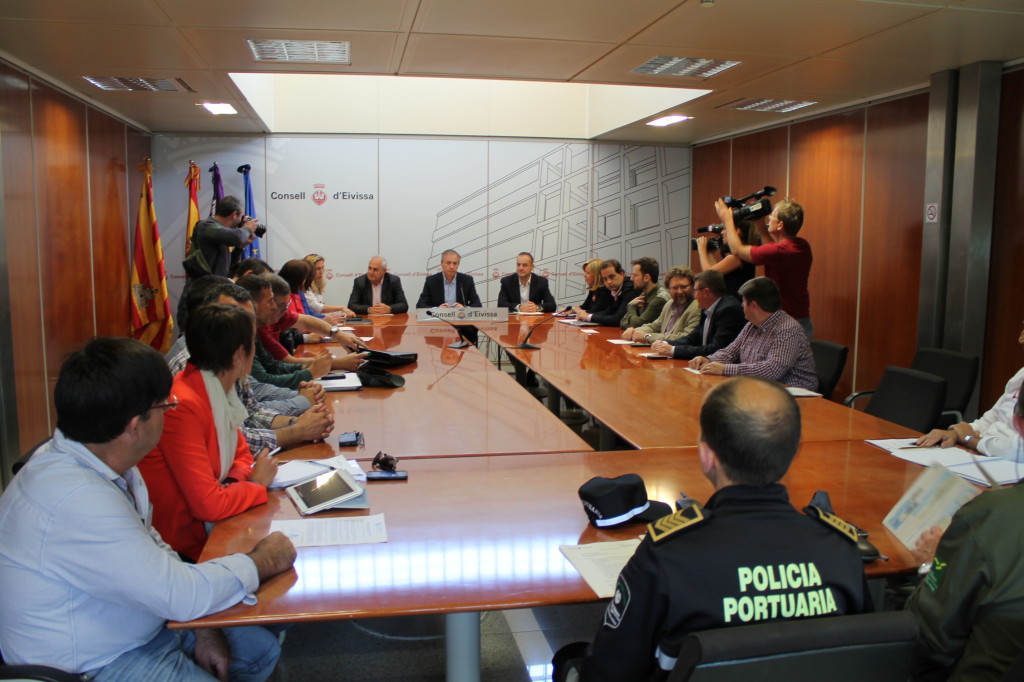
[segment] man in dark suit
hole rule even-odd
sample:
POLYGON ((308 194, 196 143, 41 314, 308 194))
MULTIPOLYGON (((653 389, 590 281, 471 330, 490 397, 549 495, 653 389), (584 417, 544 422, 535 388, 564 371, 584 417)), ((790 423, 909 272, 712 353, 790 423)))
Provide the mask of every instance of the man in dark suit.
POLYGON ((462 308, 467 307, 483 307, 476 291, 473 277, 457 272, 462 257, 455 251, 450 249, 443 252, 441 263, 442 271, 429 276, 425 279, 423 288, 415 308, 450 307, 462 308))
POLYGON ((354 280, 352 292, 347 306, 358 314, 400 314, 408 312, 408 304, 399 277, 388 272, 386 259, 378 255, 370 259, 366 274, 358 277, 354 280))
POLYGON ((498 307, 507 307, 510 312, 536 312, 553 313, 556 308, 556 302, 550 291, 547 278, 539 275, 533 276, 534 262, 532 254, 522 251, 517 257, 515 274, 501 278, 498 302, 498 307))
POLYGON ((620 262, 614 259, 610 259, 602 262, 599 270, 601 278, 610 294, 603 301, 599 300, 589 312, 581 312, 577 314, 577 320, 588 321, 604 326, 618 327, 627 310, 628 305, 635 297, 637 293, 630 280, 625 277, 625 273, 620 262))
POLYGON ((652 344, 652 351, 678 359, 691 359, 698 356, 705 356, 729 345, 737 336, 746 322, 741 306, 735 298, 726 295, 726 287, 724 278, 721 273, 711 270, 706 270, 696 275, 694 293, 695 299, 701 310, 700 320, 696 328, 688 335, 671 341, 658 340, 652 344))

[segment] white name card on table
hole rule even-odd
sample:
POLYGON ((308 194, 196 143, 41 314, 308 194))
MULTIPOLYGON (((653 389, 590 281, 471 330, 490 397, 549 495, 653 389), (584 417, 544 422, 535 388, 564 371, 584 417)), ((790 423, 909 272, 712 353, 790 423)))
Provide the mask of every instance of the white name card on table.
POLYGON ((488 322, 507 322, 509 317, 509 309, 502 307, 475 307, 453 308, 436 308, 416 309, 416 320, 428 322, 436 320, 444 320, 454 324, 463 323, 488 322))

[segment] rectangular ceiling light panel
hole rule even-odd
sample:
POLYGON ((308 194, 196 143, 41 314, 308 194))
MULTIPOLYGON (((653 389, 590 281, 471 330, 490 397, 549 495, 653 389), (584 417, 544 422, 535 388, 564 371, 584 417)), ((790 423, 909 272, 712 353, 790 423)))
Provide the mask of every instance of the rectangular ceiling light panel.
POLYGON ((813 101, 801 101, 769 99, 765 98, 747 98, 733 101, 715 108, 726 108, 744 111, 753 111, 773 113, 787 113, 818 103, 813 101))
POLYGON ((633 70, 633 73, 653 75, 705 78, 710 78, 741 63, 737 61, 714 59, 665 56, 659 56, 650 60, 633 70))
POLYGON ((246 39, 256 61, 266 62, 313 63, 351 64, 350 51, 350 43, 346 41, 277 40, 271 39, 246 39))
POLYGON ((83 76, 83 78, 95 86, 106 91, 154 91, 179 92, 185 90, 175 81, 170 79, 158 78, 123 77, 101 77, 83 76))

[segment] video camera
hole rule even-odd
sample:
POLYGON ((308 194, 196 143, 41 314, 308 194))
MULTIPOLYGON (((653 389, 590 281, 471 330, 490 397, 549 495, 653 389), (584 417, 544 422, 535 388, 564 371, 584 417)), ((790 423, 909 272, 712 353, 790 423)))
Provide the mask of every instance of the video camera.
MULTIPOLYGON (((722 197, 723 202, 732 209, 734 221, 738 222, 743 221, 756 220, 771 214, 772 210, 771 202, 767 197, 775 196, 777 189, 771 186, 766 186, 739 200, 727 195, 722 197)), ((724 239, 718 238, 709 238, 707 245, 709 251, 722 250, 723 255, 729 251, 724 239)), ((696 233, 714 233, 720 236, 724 230, 724 225, 714 224, 698 228, 696 233)), ((697 250, 697 243, 695 238, 691 240, 692 250, 697 250)))

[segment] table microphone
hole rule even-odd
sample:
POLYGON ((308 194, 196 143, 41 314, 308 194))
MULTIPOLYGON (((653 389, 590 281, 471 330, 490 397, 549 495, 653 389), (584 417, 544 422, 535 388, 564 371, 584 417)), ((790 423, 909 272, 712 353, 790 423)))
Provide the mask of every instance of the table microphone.
POLYGON ((469 346, 469 342, 465 339, 463 334, 458 326, 443 318, 436 316, 432 310, 427 310, 427 315, 435 318, 449 325, 455 329, 459 337, 459 341, 448 345, 447 348, 458 349, 463 349, 469 346))
POLYGON ((543 323, 556 317, 556 314, 552 314, 538 322, 537 324, 533 325, 525 337, 514 349, 527 349, 536 350, 541 349, 539 345, 528 343, 529 339, 537 328, 543 323))

